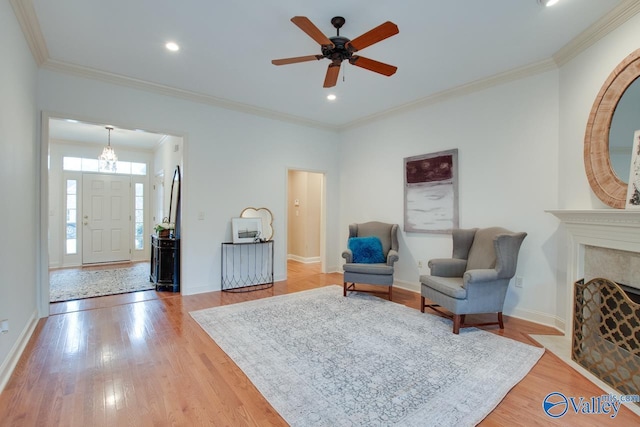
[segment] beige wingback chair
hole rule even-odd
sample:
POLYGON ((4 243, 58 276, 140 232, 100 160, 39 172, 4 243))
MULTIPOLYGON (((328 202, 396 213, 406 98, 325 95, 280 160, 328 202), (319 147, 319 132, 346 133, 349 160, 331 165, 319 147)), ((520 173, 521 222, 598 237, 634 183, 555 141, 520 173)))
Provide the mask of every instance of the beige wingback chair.
POLYGON ((515 233, 500 227, 482 229, 453 229, 453 253, 451 259, 433 259, 428 262, 432 274, 420 276, 421 288, 421 311, 428 307, 448 317, 453 318, 453 333, 458 334, 461 327, 470 326, 492 325, 496 324, 504 330, 502 313, 505 297, 510 280, 515 275, 519 250, 527 233, 515 233), (497 313, 498 318, 497 322, 464 325, 465 315, 477 313, 497 313), (446 308, 452 315, 441 311, 439 307, 446 308), (425 298, 435 303, 426 305, 425 298))
MULTIPOLYGON (((343 251, 342 256, 347 262, 343 265, 344 274, 343 293, 347 297, 347 290, 355 290, 355 283, 388 286, 388 299, 392 300, 392 291, 394 272, 394 263, 399 260, 398 251, 398 225, 379 222, 374 221, 360 224, 349 224, 349 246, 353 246, 352 238, 365 241, 372 237, 378 237, 381 246, 377 254, 380 258, 364 260, 367 262, 360 262, 358 254, 350 248, 343 251)), ((372 292, 360 289, 361 292, 372 292)))

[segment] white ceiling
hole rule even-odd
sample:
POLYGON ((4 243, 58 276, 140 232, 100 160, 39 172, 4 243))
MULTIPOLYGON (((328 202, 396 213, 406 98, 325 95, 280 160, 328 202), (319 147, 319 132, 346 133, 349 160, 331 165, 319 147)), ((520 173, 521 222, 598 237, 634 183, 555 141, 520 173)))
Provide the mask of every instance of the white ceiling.
POLYGON ((562 0, 554 7, 544 8, 534 0, 408 0, 393 2, 380 0, 326 1, 296 0, 246 1, 166 0, 56 0, 33 0, 35 25, 41 32, 46 45, 44 67, 48 64, 87 70, 143 81, 204 97, 210 102, 334 128, 344 127, 382 113, 407 106, 476 81, 544 62, 548 64, 558 51, 618 6, 630 0, 562 0), (328 90, 322 87, 328 60, 278 66, 271 65, 271 59, 320 54, 319 45, 289 20, 296 15, 306 16, 329 37, 336 34, 329 20, 336 15, 346 17, 346 23, 340 32, 343 37, 354 38, 389 19, 399 26, 399 34, 360 51, 359 55, 397 66, 397 74, 387 77, 344 63, 337 86, 328 90), (178 53, 168 52, 163 46, 170 39, 182 46, 178 53), (336 93, 338 100, 331 102, 326 100, 327 93, 336 93))
POLYGON ((107 145, 109 138, 109 133, 105 126, 110 126, 114 128, 111 132, 110 138, 111 144, 115 149, 119 147, 126 147, 151 151, 158 147, 167 135, 159 134, 138 129, 133 130, 115 127, 114 125, 89 123, 74 120, 54 118, 49 118, 49 138, 55 140, 85 143, 104 146, 107 145))

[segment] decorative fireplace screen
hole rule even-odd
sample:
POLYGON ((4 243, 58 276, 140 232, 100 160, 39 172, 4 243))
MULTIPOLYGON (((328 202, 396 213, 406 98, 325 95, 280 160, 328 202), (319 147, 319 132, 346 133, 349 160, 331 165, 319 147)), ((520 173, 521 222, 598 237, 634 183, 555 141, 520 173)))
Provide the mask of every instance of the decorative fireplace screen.
MULTIPOLYGON (((633 301, 620 285, 606 279, 596 278, 585 284, 584 279, 575 283, 574 318, 572 344, 572 359, 622 394, 637 394, 640 389, 640 304, 633 301)), ((632 295, 636 301, 638 296, 632 295)))

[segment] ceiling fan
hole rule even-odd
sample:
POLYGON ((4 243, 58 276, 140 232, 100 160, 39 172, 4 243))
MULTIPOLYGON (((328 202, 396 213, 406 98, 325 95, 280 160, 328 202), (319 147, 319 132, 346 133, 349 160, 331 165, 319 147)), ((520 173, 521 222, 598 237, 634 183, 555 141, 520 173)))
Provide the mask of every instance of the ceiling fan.
POLYGON ((324 83, 325 88, 332 87, 336 85, 342 61, 347 60, 353 65, 387 76, 392 76, 396 72, 397 67, 360 56, 354 53, 394 35, 399 33, 397 25, 388 21, 351 40, 345 37, 340 36, 340 28, 345 24, 345 18, 337 16, 330 21, 337 31, 337 35, 328 38, 305 16, 295 16, 290 20, 314 40, 321 45, 321 54, 271 60, 273 65, 282 65, 317 60, 328 58, 331 62, 328 67, 324 83))

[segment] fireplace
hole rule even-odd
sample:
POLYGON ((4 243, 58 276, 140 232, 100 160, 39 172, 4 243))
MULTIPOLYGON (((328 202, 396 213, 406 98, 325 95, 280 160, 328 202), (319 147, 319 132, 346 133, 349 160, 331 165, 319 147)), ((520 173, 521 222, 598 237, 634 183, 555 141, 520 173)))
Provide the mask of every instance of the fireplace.
POLYGON ((608 209, 596 210, 563 210, 549 211, 561 220, 567 232, 566 287, 564 306, 565 310, 564 321, 556 325, 565 331, 565 338, 556 350, 572 359, 577 364, 595 377, 590 379, 602 387, 608 386, 620 394, 636 394, 640 386, 640 304, 640 211, 608 209))
POLYGON ((622 394, 636 394, 640 388, 640 304, 629 297, 637 297, 637 289, 628 286, 629 293, 620 285, 604 278, 596 278, 587 282, 580 280, 575 283, 574 313, 571 355, 572 359, 622 394))

